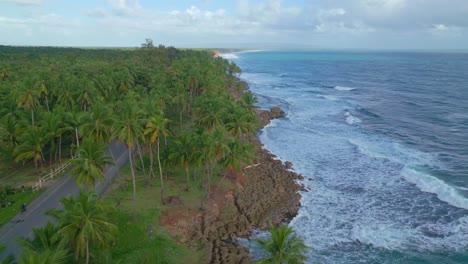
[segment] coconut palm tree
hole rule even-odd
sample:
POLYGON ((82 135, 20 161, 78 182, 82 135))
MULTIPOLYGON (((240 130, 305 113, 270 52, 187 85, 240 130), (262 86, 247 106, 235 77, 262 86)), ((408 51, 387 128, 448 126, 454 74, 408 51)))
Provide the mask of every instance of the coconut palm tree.
POLYGON ((35 127, 34 110, 38 107, 39 103, 38 98, 38 91, 35 89, 34 80, 30 79, 27 79, 24 84, 23 89, 20 90, 20 93, 18 98, 17 105, 31 111, 31 115, 32 127, 35 127))
MULTIPOLYGON (((165 136, 169 135, 169 130, 165 127, 169 123, 169 119, 163 118, 165 117, 161 114, 149 118, 144 131, 144 134, 149 136, 150 146, 156 142, 157 148, 157 156, 160 176, 161 186, 161 201, 164 205, 164 188, 162 170, 160 155, 160 137, 161 135, 165 136)), ((151 162, 151 172, 152 170, 152 164, 153 162, 152 151, 150 148, 151 162)))
POLYGON ((176 139, 174 143, 175 143, 172 150, 170 154, 170 159, 184 166, 184 167, 186 174, 186 179, 187 181, 186 190, 187 192, 190 188, 189 162, 190 162, 193 149, 192 148, 192 140, 191 135, 187 133, 184 133, 176 139))
POLYGON ((52 157, 54 153, 56 142, 56 138, 58 138, 60 134, 61 116, 56 114, 55 112, 45 112, 43 116, 43 118, 40 123, 41 127, 45 129, 45 135, 49 140, 50 141, 49 148, 50 146, 49 153, 49 163, 51 166, 52 162, 52 157))
POLYGON ((78 111, 72 111, 74 110, 65 113, 65 123, 72 127, 74 131, 75 136, 74 134, 75 142, 77 147, 80 147, 80 142, 79 129, 78 129, 84 122, 87 117, 87 113, 80 112, 78 111))
POLYGON ((259 107, 255 105, 258 103, 258 100, 256 96, 250 91, 248 91, 243 94, 238 102, 239 102, 241 106, 247 109, 252 113, 255 113, 255 109, 259 107))
POLYGON ((238 139, 242 138, 244 134, 250 139, 252 135, 255 135, 256 123, 255 116, 250 112, 242 108, 235 108, 235 112, 230 116, 229 120, 226 124, 226 127, 229 133, 230 133, 238 139))
POLYGON ((84 136, 92 139, 98 143, 105 143, 109 142, 111 133, 111 128, 114 123, 114 120, 112 112, 108 105, 102 104, 94 104, 89 113, 87 117, 83 117, 84 121, 80 128, 80 134, 84 136))
POLYGON ((19 137, 18 142, 19 140, 19 145, 17 145, 14 151, 15 157, 15 162, 24 161, 28 160, 33 159, 35 167, 37 167, 39 163, 42 165, 44 160, 43 155, 43 149, 45 144, 46 138, 42 128, 38 127, 33 128, 28 130, 19 137))
POLYGON ((78 185, 83 185, 88 189, 95 188, 96 182, 104 182, 104 166, 112 164, 110 158, 105 155, 105 146, 102 144, 93 142, 93 141, 88 139, 82 144, 78 150, 78 157, 71 162, 75 165, 75 167, 70 176, 76 177, 75 180, 78 185))
POLYGON ((227 170, 226 175, 236 176, 241 170, 241 163, 251 163, 253 156, 253 149, 251 145, 240 141, 233 138, 227 145, 228 146, 228 150, 224 157, 220 162, 223 167, 227 170))
POLYGON ((70 253, 65 242, 62 239, 60 235, 57 235, 59 228, 49 222, 42 228, 33 228, 33 232, 34 236, 33 239, 25 238, 27 239, 19 239, 22 247, 22 253, 19 259, 18 263, 26 263, 24 264, 39 263, 43 264, 50 263, 70 263, 70 253))
MULTIPOLYGON (((143 138, 143 126, 141 125, 142 121, 140 117, 140 112, 136 111, 135 104, 128 101, 126 107, 123 107, 119 116, 118 120, 114 124, 114 132, 112 136, 113 138, 117 138, 118 141, 124 141, 128 149, 128 157, 130 165, 132 175, 133 189, 133 196, 134 206, 136 203, 136 181, 134 168, 133 159, 132 155, 136 145, 136 142, 142 138, 143 138)), ((135 217, 135 205, 132 212, 135 217)))
POLYGON ((306 259, 305 255, 307 251, 308 247, 304 244, 303 240, 296 235, 293 229, 286 225, 282 225, 278 227, 275 226, 269 229, 271 237, 270 239, 264 240, 257 239, 256 242, 271 255, 267 258, 263 259, 258 263, 287 264, 296 264, 303 263, 306 259))
POLYGON ((85 258, 85 263, 88 264, 90 259, 90 247, 96 247, 100 249, 106 248, 111 240, 113 240, 117 231, 117 226, 113 224, 109 221, 109 214, 116 209, 98 200, 97 194, 93 192, 86 192, 81 190, 78 197, 66 197, 61 200, 64 209, 52 209, 46 213, 56 219, 59 229, 55 236, 61 236, 64 240, 70 244, 75 254, 76 260, 85 258))

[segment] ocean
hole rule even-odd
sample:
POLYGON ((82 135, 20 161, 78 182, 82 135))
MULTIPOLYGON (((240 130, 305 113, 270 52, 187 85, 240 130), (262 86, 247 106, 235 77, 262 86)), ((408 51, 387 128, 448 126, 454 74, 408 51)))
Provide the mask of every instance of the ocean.
MULTIPOLYGON (((287 113, 287 117, 275 120, 260 132, 259 138, 268 150, 282 160, 294 162, 294 170, 305 177, 303 183, 310 191, 302 193, 301 207, 298 214, 289 224, 311 248, 307 263, 468 263, 468 54, 456 53, 415 52, 284 51, 263 51, 230 54, 226 56, 240 66, 243 71, 241 78, 248 82, 251 90, 258 98, 261 109, 279 105, 287 113)), ((254 257, 262 256, 262 252, 251 241, 241 242, 249 246, 254 257)))

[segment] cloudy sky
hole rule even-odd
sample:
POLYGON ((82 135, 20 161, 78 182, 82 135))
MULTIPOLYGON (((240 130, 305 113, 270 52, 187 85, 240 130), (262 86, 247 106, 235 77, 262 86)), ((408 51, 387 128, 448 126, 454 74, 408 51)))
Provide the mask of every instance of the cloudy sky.
POLYGON ((0 0, 0 45, 95 46, 120 46, 133 47, 138 46, 147 38, 152 38, 155 44, 172 45, 178 47, 211 47, 278 48, 292 47, 297 48, 361 48, 384 49, 468 49, 468 0, 225 0, 95 0, 0 0))

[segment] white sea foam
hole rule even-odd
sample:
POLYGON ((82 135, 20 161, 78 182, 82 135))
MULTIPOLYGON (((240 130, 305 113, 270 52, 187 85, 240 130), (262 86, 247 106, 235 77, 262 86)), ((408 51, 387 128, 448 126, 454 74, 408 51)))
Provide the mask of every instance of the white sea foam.
POLYGON ((236 54, 232 53, 221 53, 220 56, 226 59, 235 59, 239 58, 236 54))
POLYGON ((454 206, 461 208, 468 209, 468 199, 464 197, 453 187, 449 185, 445 182, 433 176, 411 167, 405 166, 401 173, 404 178, 409 182, 413 183, 422 191, 436 194, 439 199, 448 203, 454 206))
POLYGON ((341 86, 335 86, 334 88, 335 90, 344 91, 351 91, 356 89, 356 88, 341 86))
POLYGON ((352 125, 359 123, 363 122, 358 118, 352 115, 348 112, 345 112, 346 122, 347 124, 352 125))
POLYGON ((404 248, 404 242, 408 240, 408 238, 415 235, 415 231, 412 229, 402 229, 398 227, 393 227, 382 223, 378 224, 374 223, 369 225, 357 225, 353 227, 351 237, 355 240, 365 244, 374 245, 372 246, 393 250, 401 248, 404 248))
POLYGON ((338 101, 339 99, 338 97, 329 95, 317 95, 317 97, 325 99, 331 101, 338 101))

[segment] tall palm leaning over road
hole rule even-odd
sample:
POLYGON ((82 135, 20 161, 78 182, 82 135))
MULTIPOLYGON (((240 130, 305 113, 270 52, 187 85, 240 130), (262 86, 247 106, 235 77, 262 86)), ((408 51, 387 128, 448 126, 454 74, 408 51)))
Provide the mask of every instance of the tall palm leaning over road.
POLYGON ((113 138, 117 138, 118 141, 124 141, 128 149, 128 157, 130 165, 132 175, 133 189, 133 200, 134 204, 133 209, 133 217, 135 221, 136 205, 136 181, 133 160, 132 154, 136 144, 135 143, 143 137, 143 127, 141 124, 141 120, 139 111, 135 108, 135 104, 131 102, 127 102, 127 104, 119 111, 121 111, 117 121, 114 126, 114 132, 112 136, 113 138))
POLYGON ((267 258, 260 260, 259 263, 266 264, 298 264, 303 263, 306 259, 305 255, 308 249, 301 238, 297 237, 293 229, 286 225, 282 225, 278 227, 274 226, 268 230, 272 238, 264 240, 257 239, 256 242, 271 255, 267 258))
MULTIPOLYGON (((160 155, 160 135, 166 136, 170 133, 166 126, 170 120, 163 117, 162 113, 149 118, 144 131, 144 135, 149 135, 150 142, 150 146, 156 142, 157 148, 157 155, 159 171, 160 175, 161 187, 160 198, 161 196, 161 201, 164 205, 164 188, 162 170, 160 155)), ((151 164, 153 163, 152 150, 150 149, 151 160, 151 164)), ((151 166, 151 172, 152 170, 152 164, 151 166)))
POLYGON ((28 238, 24 239, 20 239, 22 250, 18 263, 22 264, 41 263, 51 263, 62 264, 70 263, 70 253, 65 242, 60 235, 57 235, 59 228, 51 223, 49 222, 42 228, 33 228, 33 239, 28 238))
POLYGON ((104 182, 104 167, 107 165, 112 165, 111 159, 105 155, 105 145, 98 143, 96 143, 89 139, 86 139, 83 143, 78 150, 78 157, 71 162, 75 167, 70 175, 76 177, 75 180, 78 185, 82 185, 89 189, 95 188, 96 182, 104 182))
POLYGON ((109 222, 109 214, 116 209, 100 201, 96 193, 92 192, 85 192, 82 189, 77 197, 62 198, 61 202, 64 208, 60 210, 54 208, 46 213, 56 218, 59 230, 56 234, 57 237, 61 236, 66 243, 69 243, 75 254, 76 260, 80 260, 85 259, 85 263, 88 264, 90 260, 90 247, 102 249, 106 248, 114 238, 117 232, 117 226, 109 222))

